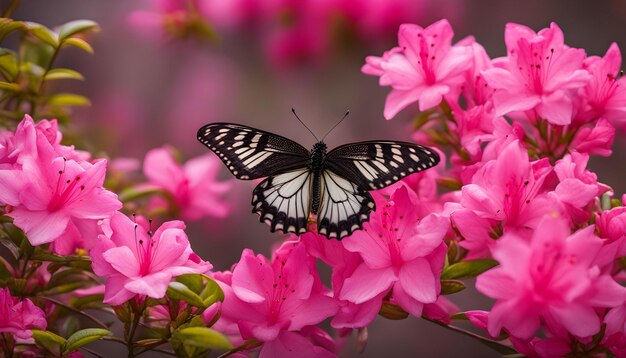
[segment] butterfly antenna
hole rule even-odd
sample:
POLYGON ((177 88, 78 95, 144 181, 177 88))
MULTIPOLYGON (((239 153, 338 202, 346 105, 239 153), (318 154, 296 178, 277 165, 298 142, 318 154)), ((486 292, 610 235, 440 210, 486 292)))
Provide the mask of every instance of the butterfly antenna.
POLYGON ((332 132, 339 124, 341 124, 344 119, 348 116, 350 112, 348 110, 343 117, 322 137, 322 141, 324 140, 326 136, 332 132))
POLYGON ((298 120, 313 136, 318 142, 320 141, 313 132, 299 117, 296 112, 294 108, 291 109, 294 115, 298 120))

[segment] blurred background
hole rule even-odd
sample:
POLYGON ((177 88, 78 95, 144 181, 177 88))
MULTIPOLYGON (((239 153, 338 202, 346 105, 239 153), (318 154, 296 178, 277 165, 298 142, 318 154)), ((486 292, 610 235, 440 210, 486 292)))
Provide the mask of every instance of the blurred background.
MULTIPOLYGON (((284 0, 252 1, 205 0, 198 13, 211 27, 199 26, 196 19, 185 18, 173 4, 181 1, 142 1, 30 0, 22 2, 13 15, 13 19, 33 21, 52 27, 74 19, 90 19, 98 22, 102 30, 93 38, 94 56, 75 49, 64 51, 57 66, 73 68, 85 75, 84 82, 54 84, 91 98, 92 106, 73 110, 73 123, 82 148, 112 158, 128 157, 142 160, 147 150, 167 144, 179 149, 185 160, 209 151, 194 139, 197 129, 207 123, 217 121, 237 122, 281 134, 310 147, 315 141, 290 113, 292 106, 314 132, 321 136, 337 122, 349 108, 351 115, 325 139, 330 148, 347 142, 375 139, 410 140, 411 114, 417 113, 417 106, 409 107, 389 122, 382 115, 387 88, 379 87, 377 78, 364 75, 359 71, 366 55, 380 55, 397 44, 397 28, 400 23, 411 22, 426 26, 441 18, 448 18, 455 31, 455 41, 471 35, 486 48, 492 58, 505 55, 504 27, 507 22, 518 22, 539 31, 555 20, 564 32, 566 44, 586 50, 588 55, 603 55, 613 41, 626 49, 626 2, 615 0, 601 2, 562 0, 557 1, 445 0, 292 1, 284 0)), ((246 246, 269 256, 271 244, 281 239, 250 213, 250 195, 255 183, 241 181, 234 184, 228 198, 232 213, 225 219, 207 219, 190 224, 188 233, 195 251, 219 270, 229 269, 246 246)), ((498 355, 474 340, 415 318, 392 322, 379 317, 369 328, 369 343, 362 357, 467 356, 486 357, 498 355)), ((591 166, 601 181, 610 185, 619 196, 626 191, 624 176, 626 149, 623 133, 618 133, 612 158, 592 157, 591 166)), ((462 309, 487 309, 492 304, 470 289, 449 297, 462 309)), ((358 356, 350 341, 342 356, 358 356)), ((223 169, 222 178, 230 181, 230 175, 223 169)))

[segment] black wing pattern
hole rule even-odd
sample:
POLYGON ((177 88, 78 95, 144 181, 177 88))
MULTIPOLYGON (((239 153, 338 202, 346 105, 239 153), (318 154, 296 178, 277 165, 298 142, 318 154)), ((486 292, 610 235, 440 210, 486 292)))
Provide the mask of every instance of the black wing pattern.
POLYGON ((299 144, 281 136, 247 126, 229 123, 211 123, 200 128, 197 135, 198 140, 218 155, 234 176, 239 179, 248 180, 266 177, 277 173, 308 166, 309 151, 299 144))
POLYGON ((254 190, 252 199, 253 211, 260 215, 260 221, 268 224, 273 232, 277 230, 299 234, 306 232, 309 215, 311 208, 311 201, 313 174, 308 167, 303 168, 271 176, 262 181, 254 190))
POLYGON ((344 237, 349 235, 353 232, 362 228, 362 223, 368 221, 371 211, 375 209, 375 202, 367 190, 359 187, 356 183, 352 182, 330 170, 326 170, 322 173, 320 182, 321 186, 321 196, 320 207, 317 214, 318 228, 318 233, 324 235, 328 238, 336 238, 340 240, 344 237))
POLYGON ((328 153, 325 164, 326 168, 322 175, 321 184, 322 195, 318 217, 318 232, 330 238, 340 239, 351 234, 356 230, 362 229, 362 223, 368 221, 371 211, 375 209, 375 204, 368 190, 381 189, 394 183, 406 176, 432 167, 438 163, 440 159, 436 152, 426 147, 410 143, 391 141, 371 141, 343 145, 328 153))
POLYGON ((432 167, 439 163, 440 159, 438 154, 432 149, 419 145, 410 143, 393 141, 368 141, 343 145, 330 151, 326 158, 326 167, 338 175, 358 185, 361 189, 370 190, 377 190, 391 185, 406 176, 432 167))

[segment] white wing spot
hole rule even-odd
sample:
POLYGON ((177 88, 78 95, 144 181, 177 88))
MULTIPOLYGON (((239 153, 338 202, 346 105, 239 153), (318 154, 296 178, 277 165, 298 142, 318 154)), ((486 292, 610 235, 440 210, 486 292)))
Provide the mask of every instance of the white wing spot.
POLYGON ((420 158, 416 155, 414 154, 410 154, 410 158, 416 162, 419 162, 420 160, 420 158))
POLYGON ((382 163, 378 161, 375 160, 371 162, 380 170, 386 173, 390 172, 389 171, 389 169, 382 163))
POLYGON ((383 158, 383 153, 381 145, 377 144, 375 144, 376 152, 376 157, 381 158, 383 158))
POLYGON ((397 155, 401 155, 402 154, 400 150, 394 146, 394 147, 391 148, 392 153, 397 155))
POLYGON ((397 155, 393 155, 393 159, 400 163, 404 163, 404 160, 401 156, 397 155))

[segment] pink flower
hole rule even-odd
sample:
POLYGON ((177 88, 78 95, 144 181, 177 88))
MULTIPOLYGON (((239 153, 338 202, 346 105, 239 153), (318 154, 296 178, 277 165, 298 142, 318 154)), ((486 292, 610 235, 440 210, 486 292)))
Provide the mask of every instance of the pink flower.
POLYGON ((25 158, 21 169, 0 170, 0 201, 13 207, 7 215, 14 219, 14 224, 24 230, 31 244, 38 245, 49 243, 61 238, 60 246, 76 247, 70 241, 79 242, 78 247, 91 248, 95 239, 95 224, 97 220, 109 217, 113 212, 122 206, 116 195, 103 188, 106 160, 100 160, 93 163, 83 161, 79 162, 57 156, 48 143, 43 141, 39 137, 37 143, 39 153, 36 158, 29 156, 25 158))
POLYGON ((77 151, 70 147, 60 145, 61 138, 56 122, 43 120, 36 126, 31 117, 27 116, 18 126, 14 135, 6 136, 1 147, 5 150, 0 167, 0 203, 7 205, 7 215, 14 219, 14 224, 24 230, 31 244, 36 245, 54 242, 53 249, 60 254, 70 254, 77 248, 92 248, 97 234, 97 221, 108 217, 121 206, 117 196, 103 188, 106 164, 104 160, 88 162, 88 155, 77 151))
POLYGON ((573 91, 586 85, 590 78, 589 73, 583 69, 584 50, 571 48, 565 45, 562 30, 553 22, 549 29, 544 29, 537 33, 527 27, 512 23, 508 23, 505 30, 505 40, 509 56, 496 62, 496 68, 489 69, 482 72, 486 81, 491 87, 496 89, 493 99, 497 117, 516 111, 535 110, 538 116, 556 125, 565 125, 571 123, 573 106, 571 97, 575 94, 573 91))
POLYGON ((446 248, 443 238, 449 227, 449 220, 434 214, 421 218, 416 215, 415 206, 415 197, 411 197, 406 187, 401 187, 393 193, 388 201, 378 197, 377 204, 378 210, 371 217, 369 223, 365 224, 364 229, 343 240, 346 249, 360 254, 364 261, 354 271, 352 275, 345 280, 339 298, 359 304, 392 291, 395 301, 406 311, 418 317, 421 315, 424 304, 433 303, 437 300, 440 289, 439 276, 443 267, 446 248))
POLYGON ((599 332, 601 322, 594 308, 599 307, 614 307, 623 303, 626 298, 626 288, 621 286, 609 275, 601 274, 594 261, 602 245, 602 241, 593 234, 593 225, 579 231, 571 235, 565 220, 558 218, 545 218, 538 226, 529 242, 515 234, 505 234, 492 250, 493 256, 501 265, 484 273, 477 278, 476 288, 482 293, 497 300, 488 317, 488 329, 491 336, 497 336, 502 328, 515 337, 523 339, 530 338, 544 321, 550 331, 560 336, 562 332, 569 332, 578 337, 589 337, 599 332))
POLYGON ((486 162, 472 177, 471 184, 463 185, 462 192, 461 205, 474 211, 480 218, 502 221, 506 228, 514 228, 533 227, 539 219, 549 212, 553 212, 559 210, 550 203, 543 188, 544 181, 552 169, 546 158, 542 160, 531 163, 526 150, 516 140, 509 143, 502 149, 497 158, 486 162))
POLYGON ((227 192, 231 186, 231 182, 218 182, 217 178, 221 165, 218 158, 208 154, 188 160, 182 167, 175 161, 170 150, 163 148, 150 150, 146 155, 143 168, 144 173, 148 180, 148 184, 162 189, 170 193, 176 206, 175 211, 180 211, 181 218, 185 220, 197 220, 205 216, 224 217, 228 211, 228 207, 226 203, 220 200, 220 196, 227 192))
POLYGON ((626 122, 626 79, 619 76, 622 60, 620 50, 617 44, 613 43, 602 58, 595 56, 590 57, 586 59, 584 64, 586 68, 592 75, 590 82, 585 87, 581 89, 581 97, 585 99, 585 106, 581 115, 582 119, 603 118, 607 119, 612 125, 623 129, 626 122))
MULTIPOLYGON (((300 239, 312 256, 320 259, 332 268, 332 285, 334 296, 338 298, 346 279, 352 275, 357 267, 364 261, 358 253, 349 251, 345 248, 343 242, 335 240, 328 240, 326 237, 310 231, 300 236, 300 239)), ((374 320, 380 309, 384 293, 382 293, 368 301, 357 304, 346 300, 337 299, 339 309, 337 313, 333 318, 331 322, 331 326, 336 329, 345 328, 359 328, 368 326, 374 320)))
POLYGON ((311 344, 306 342, 299 332, 308 326, 317 324, 336 313, 337 306, 334 300, 326 294, 316 273, 313 258, 307 255, 305 245, 287 241, 276 253, 273 260, 269 262, 263 255, 256 255, 249 249, 244 250, 232 273, 231 284, 223 283, 225 298, 222 308, 222 319, 236 323, 244 340, 252 338, 265 342, 260 356, 269 356, 278 351, 293 349, 292 355, 311 354, 311 344))
POLYGON ((22 340, 28 339, 32 337, 31 329, 38 329, 42 330, 46 328, 47 324, 44 311, 35 305, 28 299, 24 299, 21 301, 17 298, 12 297, 8 288, 2 288, 0 291, 0 332, 13 334, 15 338, 22 340))
POLYGON ((560 181, 554 190, 554 194, 567 208, 570 216, 575 223, 583 223, 589 220, 590 214, 588 206, 593 202, 595 198, 601 195, 609 189, 608 187, 599 183, 595 174, 586 169, 589 157, 587 154, 572 152, 556 163, 554 167, 554 171, 560 181))
POLYGON ((446 95, 452 95, 458 88, 464 80, 463 74, 471 65, 472 53, 470 48, 465 46, 451 46, 453 31, 447 20, 441 20, 424 29, 416 25, 407 24, 401 25, 398 35, 399 50, 391 50, 380 60, 373 58, 367 58, 367 64, 362 69, 363 73, 379 75, 375 72, 382 72, 380 81, 381 85, 393 87, 387 98, 384 113, 385 119, 391 119, 400 111, 413 102, 419 101, 419 107, 421 111, 438 106, 446 95), (382 71, 375 69, 378 65, 382 71))
POLYGON ((348 0, 335 1, 339 9, 346 18, 350 24, 354 26, 362 38, 371 42, 372 39, 381 38, 387 39, 388 37, 396 32, 399 25, 411 21, 415 21, 428 12, 428 1, 423 1, 389 0, 385 1, 371 0, 360 1, 348 0))
POLYGON ((600 118, 593 127, 586 126, 579 129, 576 133, 569 147, 571 150, 575 150, 582 153, 594 154, 607 157, 612 154, 611 148, 613 144, 615 136, 615 129, 605 118, 600 118))
POLYGON ((161 225, 152 235, 123 214, 116 212, 110 219, 110 228, 103 228, 108 235, 99 235, 99 241, 90 253, 92 260, 92 266, 96 274, 106 278, 104 302, 113 305, 119 305, 138 295, 160 298, 164 296, 169 283, 173 277, 190 273, 206 273, 212 268, 211 264, 200 259, 192 250, 184 230, 185 226, 182 221, 168 221, 161 225))
POLYGON ((490 258, 491 254, 490 250, 496 242, 498 235, 496 232, 497 223, 492 219, 487 219, 479 217, 474 211, 460 207, 454 210, 449 217, 463 239, 458 244, 468 251, 467 260, 490 258))
POLYGON ((493 111, 486 106, 476 106, 464 111, 456 102, 451 105, 457 126, 455 130, 461 142, 462 147, 467 151, 471 159, 478 161, 481 156, 483 143, 488 142, 494 138, 494 123, 495 117, 493 111))

